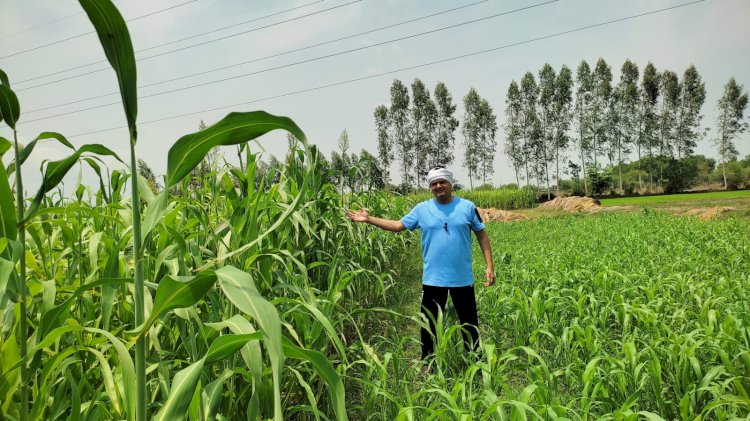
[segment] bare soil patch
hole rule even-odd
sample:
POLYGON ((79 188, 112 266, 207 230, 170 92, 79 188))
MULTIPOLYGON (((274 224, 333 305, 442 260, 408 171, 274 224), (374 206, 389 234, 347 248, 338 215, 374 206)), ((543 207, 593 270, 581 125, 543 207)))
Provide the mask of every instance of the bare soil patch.
POLYGON ((689 216, 694 216, 699 218, 703 220, 708 220, 715 219, 723 215, 735 210, 735 208, 731 207, 712 207, 708 208, 695 208, 687 211, 682 215, 689 216))
POLYGON ((559 197, 540 205, 539 208, 545 210, 562 210, 568 212, 575 212, 594 213, 599 212, 602 208, 599 201, 589 197, 571 196, 569 197, 559 197))
POLYGON ((498 209, 492 208, 482 209, 484 208, 478 208, 480 216, 484 222, 507 222, 519 220, 529 219, 525 216, 520 214, 498 209))

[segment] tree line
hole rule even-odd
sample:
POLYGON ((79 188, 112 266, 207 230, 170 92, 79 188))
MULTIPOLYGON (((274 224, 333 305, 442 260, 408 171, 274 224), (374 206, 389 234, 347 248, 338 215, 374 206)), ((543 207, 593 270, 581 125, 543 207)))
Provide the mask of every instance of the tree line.
MULTIPOLYGON (((705 85, 697 69, 692 65, 685 70, 681 78, 671 70, 658 71, 650 61, 645 67, 641 76, 637 65, 628 59, 622 64, 619 81, 614 82, 611 67, 601 57, 593 68, 583 59, 574 74, 565 64, 557 71, 547 63, 536 74, 527 71, 518 83, 513 79, 507 90, 504 128, 505 138, 504 152, 509 159, 519 186, 522 179, 529 185, 545 186, 549 192, 552 179, 559 191, 562 171, 577 177, 579 172, 583 172, 584 195, 591 192, 590 182, 605 168, 615 169, 618 192, 623 193, 623 171, 630 156, 635 152, 639 191, 662 189, 670 182, 675 186, 674 177, 687 175, 683 168, 694 154, 697 144, 708 136, 708 128, 702 126, 702 109, 706 96, 705 85)), ((719 114, 713 138, 727 187, 726 164, 737 159, 737 150, 733 141, 749 127, 743 120, 748 98, 734 78, 730 78, 718 103, 719 114)))
MULTIPOLYGON (((453 103, 453 97, 444 83, 438 82, 433 90, 434 99, 421 79, 415 79, 411 85, 411 93, 405 84, 396 78, 390 88, 390 106, 380 105, 373 111, 377 135, 378 162, 386 182, 390 181, 390 164, 397 164, 401 182, 399 190, 408 190, 417 185, 432 167, 452 165, 456 157, 455 152, 456 131, 460 122, 455 116, 457 105, 453 103)), ((462 163, 468 172, 471 186, 475 180, 482 180, 485 184, 494 171, 493 163, 497 144, 495 140, 498 128, 496 115, 488 101, 480 96, 476 89, 472 88, 463 99, 464 111, 462 130, 464 151, 462 163)))
MULTIPOLYGON (((621 67, 619 81, 613 81, 612 67, 600 58, 593 68, 583 59, 574 73, 565 64, 557 71, 547 63, 536 73, 526 72, 519 82, 511 81, 506 94, 503 150, 515 173, 515 184, 560 190, 566 174, 573 180, 564 186, 588 195, 617 190, 620 194, 634 192, 681 191, 708 177, 709 172, 719 170, 724 188, 750 184, 750 158, 739 162, 735 140, 749 128, 744 116, 749 96, 734 78, 730 78, 717 105, 719 112, 712 138, 719 160, 694 155, 698 143, 709 137, 709 129, 702 125, 702 110, 706 97, 705 83, 695 66, 690 65, 680 77, 671 70, 658 71, 650 61, 641 71, 633 61, 626 60, 621 67)), ((375 155, 363 149, 359 154, 351 152, 348 132, 343 130, 328 161, 322 156, 329 182, 341 190, 384 189, 391 181, 390 168, 395 165, 401 180, 398 190, 405 192, 413 189, 433 166, 450 166, 456 160, 456 133, 459 127, 463 138, 461 163, 468 174, 471 189, 475 180, 486 184, 494 171, 498 126, 493 106, 472 87, 463 98, 463 123, 459 122, 453 97, 444 83, 438 81, 432 93, 419 78, 408 87, 396 78, 390 88, 390 105, 377 106, 373 113, 377 138, 377 151, 375 155)), ((256 183, 273 184, 283 163, 271 155, 269 162, 256 162, 256 183)), ((202 175, 215 168, 220 158, 215 150, 194 172, 193 182, 198 183, 202 175)), ((295 150, 296 140, 289 138, 289 151, 295 150)), ((242 167, 242 154, 237 151, 242 167)))

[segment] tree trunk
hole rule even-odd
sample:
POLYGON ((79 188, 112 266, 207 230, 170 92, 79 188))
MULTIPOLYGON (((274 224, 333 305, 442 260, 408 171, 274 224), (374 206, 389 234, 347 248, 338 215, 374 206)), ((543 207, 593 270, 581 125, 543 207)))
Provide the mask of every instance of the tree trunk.
POLYGON ((639 190, 639 194, 642 190, 642 180, 641 176, 642 168, 642 164, 641 159, 642 161, 641 152, 641 147, 640 142, 637 146, 638 162, 638 176, 639 190))
POLYGON ((560 188, 560 182, 559 161, 559 145, 555 144, 556 150, 556 182, 556 196, 559 196, 560 188))
POLYGON ((589 193, 588 184, 586 180, 586 162, 585 155, 583 151, 583 130, 581 130, 581 168, 583 171, 583 195, 588 197, 589 193))

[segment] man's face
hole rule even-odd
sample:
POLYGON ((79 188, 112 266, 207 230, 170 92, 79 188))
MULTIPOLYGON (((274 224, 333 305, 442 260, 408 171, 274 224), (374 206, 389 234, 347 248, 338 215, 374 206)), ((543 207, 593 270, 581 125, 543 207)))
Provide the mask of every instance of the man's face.
POLYGON ((430 182, 430 189, 434 196, 439 199, 442 199, 451 197, 452 189, 452 185, 443 179, 438 179, 430 182))

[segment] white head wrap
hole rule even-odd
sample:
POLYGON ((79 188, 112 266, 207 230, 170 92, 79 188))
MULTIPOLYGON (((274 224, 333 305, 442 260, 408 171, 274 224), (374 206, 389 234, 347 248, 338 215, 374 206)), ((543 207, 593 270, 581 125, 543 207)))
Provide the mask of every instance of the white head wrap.
POLYGON ((453 173, 449 170, 445 168, 432 168, 428 173, 426 179, 428 186, 435 180, 442 179, 448 182, 449 184, 453 185, 454 183, 453 177, 453 173))

